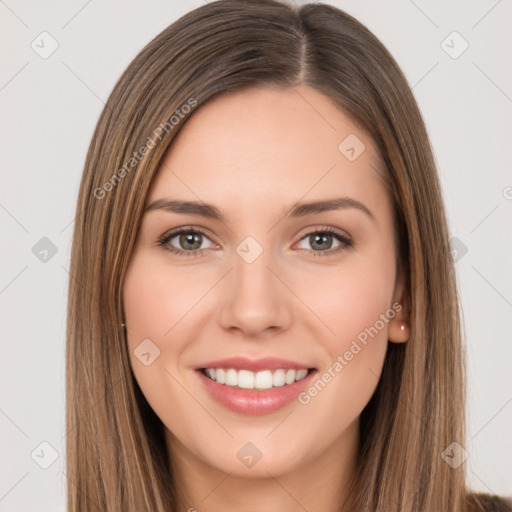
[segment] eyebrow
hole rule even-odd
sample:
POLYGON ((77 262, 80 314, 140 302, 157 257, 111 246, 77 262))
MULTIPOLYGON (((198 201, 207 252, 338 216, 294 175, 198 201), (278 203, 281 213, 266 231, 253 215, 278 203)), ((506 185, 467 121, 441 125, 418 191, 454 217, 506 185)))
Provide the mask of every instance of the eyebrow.
MULTIPOLYGON (((295 203, 285 216, 285 218, 289 218, 302 217, 311 214, 321 213, 321 212, 352 208, 357 209, 364 213, 375 222, 376 219, 372 212, 362 203, 354 199, 345 197, 331 199, 318 201, 295 203)), ((145 211, 164 210, 173 213, 197 215, 224 222, 224 217, 220 210, 211 204, 194 201, 173 200, 165 199, 157 199, 148 205, 145 211)))

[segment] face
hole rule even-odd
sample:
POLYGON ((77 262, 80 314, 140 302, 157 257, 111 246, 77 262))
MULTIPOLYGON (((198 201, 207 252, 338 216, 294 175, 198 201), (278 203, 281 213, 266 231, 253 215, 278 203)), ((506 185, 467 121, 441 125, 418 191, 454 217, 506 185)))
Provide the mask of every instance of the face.
POLYGON ((392 205, 377 171, 382 164, 373 141, 324 95, 304 85, 283 90, 256 88, 221 96, 202 106, 189 118, 167 153, 149 191, 147 206, 124 284, 124 308, 131 365, 140 388, 165 427, 169 451, 174 458, 235 475, 252 476, 283 475, 340 449, 356 447, 359 416, 377 386, 388 342, 405 342, 409 331, 397 302, 402 298, 395 272, 395 240, 392 205), (324 209, 310 204, 338 200, 324 209), (219 383, 206 376, 202 368, 216 368, 211 374, 219 383))

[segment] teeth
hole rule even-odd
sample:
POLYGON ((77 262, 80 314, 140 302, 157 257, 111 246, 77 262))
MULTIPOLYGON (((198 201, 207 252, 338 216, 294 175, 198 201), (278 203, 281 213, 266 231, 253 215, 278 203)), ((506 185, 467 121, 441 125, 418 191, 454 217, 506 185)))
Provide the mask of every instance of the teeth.
POLYGON ((245 389, 269 389, 273 387, 278 387, 291 384, 296 381, 302 380, 308 373, 308 369, 302 369, 298 370, 292 369, 279 369, 274 371, 266 370, 255 372, 247 370, 241 370, 217 368, 207 368, 204 373, 211 379, 216 381, 220 384, 245 389))
POLYGON ((286 374, 285 370, 278 370, 273 373, 272 378, 272 385, 276 387, 282 386, 285 385, 286 378, 286 374))
POLYGON ((233 369, 228 369, 226 372, 225 380, 225 384, 229 386, 236 386, 237 384, 237 371, 233 369))
POLYGON ((241 370, 237 372, 236 370, 228 370, 229 372, 233 372, 233 376, 231 381, 226 384, 237 385, 244 389, 255 389, 255 379, 256 375, 252 372, 247 370, 241 370))

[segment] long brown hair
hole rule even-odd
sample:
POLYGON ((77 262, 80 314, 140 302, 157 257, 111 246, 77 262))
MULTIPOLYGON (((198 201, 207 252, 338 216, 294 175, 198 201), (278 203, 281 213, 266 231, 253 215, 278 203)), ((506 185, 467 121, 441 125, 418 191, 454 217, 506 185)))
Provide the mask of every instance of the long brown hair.
POLYGON ((323 4, 289 5, 272 0, 250 1, 219 0, 191 11, 161 32, 137 55, 116 84, 99 119, 87 154, 78 200, 71 257, 67 335, 67 446, 68 511, 153 511, 176 510, 177 494, 163 436, 164 426, 143 397, 131 370, 124 330, 122 292, 124 276, 138 232, 149 186, 171 142, 193 111, 218 94, 253 86, 292 87, 302 82, 327 95, 372 136, 387 167, 385 178, 394 206, 398 246, 397 267, 405 280, 412 335, 406 344, 390 343, 378 387, 360 417, 361 439, 358 467, 351 493, 354 511, 464 511, 469 502, 463 465, 453 468, 443 460, 442 453, 453 441, 465 446, 464 404, 465 379, 456 282, 440 185, 425 126, 407 81, 389 52, 365 26, 341 10, 323 4))

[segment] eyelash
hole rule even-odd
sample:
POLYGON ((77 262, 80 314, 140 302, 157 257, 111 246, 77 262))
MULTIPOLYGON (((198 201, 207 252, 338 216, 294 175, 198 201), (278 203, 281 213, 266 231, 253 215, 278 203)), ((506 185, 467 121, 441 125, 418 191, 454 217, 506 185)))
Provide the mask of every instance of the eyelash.
MULTIPOLYGON (((188 251, 174 247, 169 245, 170 240, 182 234, 200 234, 209 239, 209 237, 203 230, 196 228, 181 228, 165 234, 157 240, 157 244, 166 250, 181 257, 188 257, 196 255, 205 249, 197 249, 188 251)), ((319 256, 330 256, 335 255, 353 246, 354 245, 352 240, 346 236, 341 234, 332 228, 323 228, 315 230, 309 232, 302 237, 299 242, 312 235, 317 234, 326 234, 331 235, 341 243, 339 247, 333 250, 323 251, 311 251, 314 257, 319 256)))

